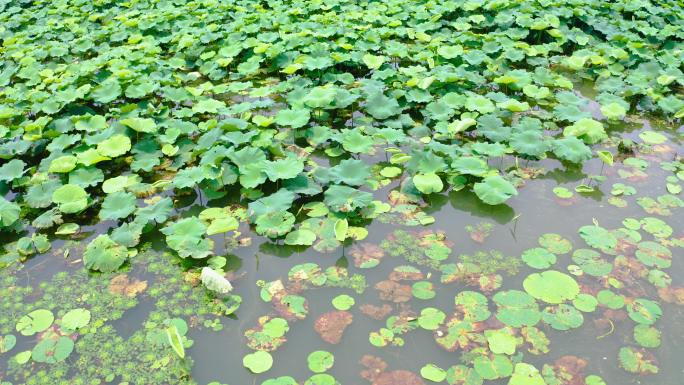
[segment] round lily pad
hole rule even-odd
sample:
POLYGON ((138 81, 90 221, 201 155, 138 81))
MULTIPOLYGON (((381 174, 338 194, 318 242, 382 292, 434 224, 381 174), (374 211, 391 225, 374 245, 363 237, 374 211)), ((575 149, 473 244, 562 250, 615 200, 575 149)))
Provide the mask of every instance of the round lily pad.
POLYGON ((667 237, 671 235, 673 231, 673 229, 663 221, 657 218, 647 217, 640 221, 642 228, 646 231, 654 235, 654 237, 661 238, 667 237))
POLYGON ((439 382, 443 381, 446 377, 446 371, 432 364, 429 364, 421 368, 421 376, 427 380, 435 382, 439 382))
POLYGON ((549 270, 541 273, 535 273, 528 276, 523 282, 523 286, 526 291, 535 298, 540 299, 549 303, 560 303, 566 300, 573 300, 579 293, 579 286, 575 280, 569 275, 553 270, 549 270))
POLYGON ((601 227, 597 226, 584 226, 579 229, 579 233, 582 238, 586 241, 589 246, 600 249, 610 249, 614 248, 617 244, 617 239, 607 230, 601 227))
POLYGON ((627 228, 631 230, 638 230, 641 228, 641 224, 638 220, 631 218, 627 218, 622 221, 622 224, 627 228))
POLYGON ((585 312, 593 312, 598 304, 598 300, 593 296, 589 294, 581 293, 573 300, 573 306, 579 310, 585 312))
POLYGON ((304 385, 334 385, 338 384, 334 377, 324 373, 322 374, 317 374, 311 377, 306 381, 304 385))
POLYGON ((620 295, 612 292, 608 290, 604 290, 597 293, 597 300, 602 304, 612 309, 618 309, 622 308, 625 304, 624 298, 620 295))
POLYGON ((571 198, 573 195, 573 193, 569 190, 567 188, 561 187, 557 187, 553 189, 554 194, 561 198, 571 198))
POLYGON ((584 319, 581 313, 577 309, 572 306, 564 304, 547 307, 542 313, 542 319, 553 328, 557 330, 567 330, 573 328, 577 328, 582 325, 584 319))
POLYGON ((36 310, 21 318, 16 326, 16 330, 22 333, 22 335, 29 336, 47 329, 54 321, 54 316, 52 312, 44 309, 36 310))
POLYGON ((642 324, 649 325, 655 323, 659 319, 662 314, 662 310, 660 308, 655 302, 645 299, 637 299, 632 303, 627 306, 630 318, 636 322, 642 324))
POLYGON ((505 332, 501 331, 487 331, 485 332, 489 347, 492 352, 498 354, 505 354, 512 355, 515 353, 517 342, 516 338, 505 332))
POLYGON ((558 234, 548 233, 539 238, 539 244, 543 247, 547 249, 554 254, 565 254, 572 250, 572 246, 570 242, 559 235, 558 234))
POLYGON ((492 299, 499 307, 495 317, 503 323, 509 326, 517 327, 528 326, 535 326, 541 319, 541 315, 538 304, 532 296, 524 292, 516 290, 498 292, 492 299))
POLYGON ((640 132, 639 136, 644 142, 652 144, 661 144, 668 140, 667 139, 664 135, 651 131, 645 131, 641 133, 640 132))
POLYGON ((483 294, 471 291, 464 291, 455 296, 455 305, 458 312, 462 314, 463 321, 474 322, 484 321, 490 317, 491 313, 488 308, 488 299, 483 294))
POLYGON ((80 328, 85 327, 90 322, 91 316, 90 311, 86 309, 74 309, 65 314, 62 318, 62 326, 68 329, 74 330, 80 328))
POLYGON ((578 249, 573 252, 573 261, 578 264, 583 271, 588 274, 593 276, 600 277, 608 275, 613 269, 613 265, 601 258, 601 254, 594 250, 586 249, 578 249))
POLYGON ((490 380, 507 377, 513 373, 513 365, 509 358, 504 355, 498 354, 494 354, 491 356, 479 356, 474 359, 474 367, 478 374, 485 379, 490 380))
POLYGON ((657 373, 659 370, 657 359, 649 352, 644 349, 638 349, 631 347, 624 347, 621 348, 618 356, 621 367, 629 372, 642 375, 653 374, 657 373))
POLYGON ((415 297, 421 299, 429 299, 434 298, 436 294, 434 290, 434 286, 431 282, 421 281, 413 284, 412 288, 412 292, 415 297))
POLYGON ((448 384, 453 385, 480 385, 483 383, 483 379, 477 372, 474 368, 470 368, 464 365, 456 365, 448 369, 446 373, 446 380, 448 384))
POLYGON ((289 327, 288 323, 285 319, 281 318, 273 318, 264 324, 262 332, 267 336, 273 339, 279 338, 283 336, 288 330, 289 332, 289 327))
POLYGON ((634 338, 636 342, 645 347, 656 347, 660 345, 661 341, 661 336, 660 331, 654 328, 644 324, 640 324, 635 326, 634 331, 634 338))
POLYGON ((326 351, 315 351, 308 356, 308 365, 311 370, 317 373, 320 373, 324 372, 332 367, 334 362, 334 356, 330 353, 326 351))
POLYGON ((545 248, 537 247, 539 248, 535 248, 527 250, 522 254, 522 260, 526 263, 531 267, 538 269, 545 269, 549 267, 556 262, 556 256, 545 248))
POLYGON ((271 354, 265 351, 258 351, 251 354, 246 355, 243 359, 243 365, 247 368, 254 373, 260 373, 264 372, 268 370, 272 367, 273 361, 271 354))
POLYGON ((517 363, 515 366, 515 371, 512 375, 510 380, 509 385, 546 385, 547 383, 542 376, 539 370, 532 365, 524 363, 517 363))
POLYGON ((335 297, 332 301, 333 306, 337 309, 340 310, 347 310, 351 308, 355 303, 355 301, 353 297, 346 295, 342 295, 335 297))
POLYGON ((56 339, 48 338, 44 339, 35 346, 32 352, 32 356, 33 360, 39 362, 54 363, 64 361, 72 352, 74 348, 74 344, 73 340, 67 337, 60 337, 56 339))
POLYGON ((16 344, 16 336, 10 334, 4 336, 0 338, 0 353, 5 353, 12 349, 16 344))
POLYGON ((638 243, 638 249, 635 253, 637 258, 643 263, 648 266, 654 266, 660 268, 667 268, 671 266, 672 253, 668 248, 658 243, 650 241, 646 241, 638 243))
POLYGON ((424 308, 421 312, 418 322, 421 327, 427 330, 437 330, 444 321, 446 317, 444 313, 438 309, 434 308, 424 308))

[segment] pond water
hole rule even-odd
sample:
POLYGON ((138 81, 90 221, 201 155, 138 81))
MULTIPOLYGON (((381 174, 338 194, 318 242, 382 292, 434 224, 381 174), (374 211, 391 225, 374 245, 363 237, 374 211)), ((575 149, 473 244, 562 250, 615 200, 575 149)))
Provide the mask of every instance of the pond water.
MULTIPOLYGON (((288 375, 301 382, 313 375, 306 358, 316 350, 332 353, 335 363, 326 372, 342 384, 369 383, 361 377, 363 356, 372 356, 386 363, 385 371, 406 370, 418 375, 428 363, 447 370, 453 366, 470 364, 466 352, 487 345, 486 332, 507 326, 496 320, 500 312, 493 298, 496 293, 524 289, 526 277, 547 269, 573 275, 583 293, 594 297, 603 289, 619 295, 628 304, 640 298, 654 301, 663 314, 653 325, 659 336, 649 338, 649 358, 659 369, 657 374, 635 375, 620 368, 619 352, 626 347, 643 348, 635 339, 636 322, 628 315, 628 306, 612 309, 600 302, 558 320, 559 324, 538 320, 530 324, 547 337, 548 348, 535 346, 515 327, 506 329, 518 339, 511 360, 531 364, 548 375, 564 372, 567 379, 598 375, 608 384, 678 384, 683 373, 679 360, 684 344, 681 298, 666 289, 684 286, 679 237, 684 236, 680 204, 664 205, 657 198, 667 195, 666 178, 676 174, 665 163, 677 161, 681 147, 675 128, 661 126, 658 130, 669 139, 637 155, 644 173, 634 177, 635 167, 617 161, 612 168, 597 158, 579 165, 565 166, 556 160, 518 161, 518 166, 537 177, 525 180, 524 193, 510 198, 504 205, 486 206, 470 190, 430 194, 420 203, 422 212, 435 218, 431 225, 406 226, 408 215, 386 213, 365 226, 369 236, 322 253, 305 246, 292 246, 257 235, 244 222, 226 248, 222 235, 212 235, 219 255, 226 255, 234 294, 242 297, 242 305, 230 317, 207 314, 205 293, 185 302, 191 283, 181 282, 180 265, 160 266, 181 261, 172 257, 154 260, 169 250, 158 228, 142 236, 141 243, 149 246, 132 260, 124 287, 133 303, 113 305, 122 311, 111 323, 113 336, 130 339, 145 337, 130 344, 153 344, 158 322, 175 311, 165 302, 176 297, 173 306, 183 308, 181 316, 190 326, 186 337, 195 343, 185 350, 194 362, 191 374, 196 383, 249 384, 288 375), (293 317, 263 299, 263 290, 276 280, 286 283, 300 281, 306 285, 291 291, 307 300, 307 313, 291 319, 278 349, 272 351, 273 368, 256 375, 242 365, 243 357, 255 352, 248 344, 245 332, 259 331, 260 317, 293 317), (576 250, 591 249, 579 231, 587 226, 606 229, 626 229, 618 245, 628 259, 617 263, 615 252, 598 251, 595 256, 611 265, 608 269, 574 258, 576 250), (627 236, 626 223, 631 227, 636 223, 643 242, 671 240, 672 262, 661 265, 666 275, 655 280, 647 271, 659 271, 635 258, 636 240, 627 236), (492 315, 470 327, 450 329, 445 325, 450 319, 463 317, 463 305, 454 313, 455 298, 462 293, 485 293, 484 310, 492 315), (572 251, 549 249, 556 252, 556 261, 543 270, 533 268, 520 259, 528 250, 540 247, 540 236, 558 234, 572 245, 572 251), (325 341, 316 329, 318 317, 328 317, 336 310, 332 300, 339 295, 350 296, 355 304, 342 306, 349 323, 335 344, 325 341), (489 279, 499 274, 499 283, 483 288, 478 282, 479 273, 465 271, 450 277, 438 267, 473 260, 480 253, 479 266, 490 264, 489 279), (356 287, 331 287, 319 281, 334 266, 346 268, 349 277, 359 274, 366 278, 356 287), (394 346, 391 340, 376 346, 368 339, 388 326, 387 318, 397 316, 394 337, 403 340, 403 346, 394 346), (418 325, 422 310, 439 309, 448 319, 425 329, 418 325), (607 177, 590 193, 578 194, 573 188, 601 173, 607 177), (449 351, 435 341, 449 333, 462 335, 449 351), (439 247, 432 257, 424 255, 409 261, 412 252, 430 249, 428 238, 439 247), (361 309, 365 304, 388 310, 376 320, 361 309), (615 184, 632 187, 633 194, 614 197, 615 184), (565 186, 572 194, 572 198, 558 198, 552 189, 565 186), (415 274, 408 280, 396 280, 399 266, 415 274), (293 275, 305 263, 321 268, 293 275), (391 290, 377 291, 375 284, 392 282, 391 290), (358 266, 375 258, 380 262, 364 269, 358 266), (643 198, 654 198, 654 204, 645 211, 643 198), (427 281, 427 294, 413 284, 427 281), (645 223, 656 217, 656 232, 645 223), (152 312, 162 314, 153 326, 152 312), (407 249, 397 249, 401 242, 407 249)), ((17 300, 20 307, 37 308, 54 299, 92 305, 86 297, 112 290, 111 274, 102 283, 97 274, 83 274, 81 260, 84 244, 104 230, 101 224, 82 227, 83 241, 52 241, 53 252, 32 257, 21 266, 10 266, 3 270, 3 307, 17 300), (77 299, 64 287, 44 288, 57 276, 85 286, 77 299), (8 298, 21 288, 34 288, 22 298, 8 298)), ((188 217, 210 207, 221 207, 229 203, 228 198, 208 201, 192 195, 178 199, 176 209, 180 217, 188 217)), ((94 379, 107 372, 101 357, 88 357, 85 365, 75 352, 61 369, 68 371, 90 371, 94 379)), ((634 123, 618 122, 613 128, 623 136, 640 142, 639 133, 654 130, 647 120, 634 123)), ((13 352, 30 351, 36 345, 36 338, 19 336, 13 352)), ((376 199, 386 200, 390 192, 401 186, 400 178, 373 192, 376 199)), ((12 355, 2 354, 0 364, 10 381, 12 355)), ((363 158, 369 164, 385 162, 384 155, 363 158)), ((167 375, 163 366, 149 366, 162 378, 167 375)), ((515 166, 515 157, 493 160, 515 166)), ((485 383, 508 383, 507 377, 485 383)), ((40 363, 28 374, 35 377, 40 363)), ((541 312, 549 304, 539 300, 541 312)), ((112 303, 100 303, 93 306, 112 307, 112 303)), ((171 360, 178 359, 164 346, 171 360)), ((535 258, 531 264, 545 263, 535 258)))
POLYGON ((44 2, 0 1, 0 354, 0 385, 350 385, 486 384, 545 385, 681 384, 684 373, 684 264, 682 121, 684 114, 684 10, 680 3, 643 1, 371 0, 130 0, 65 0, 44 2))

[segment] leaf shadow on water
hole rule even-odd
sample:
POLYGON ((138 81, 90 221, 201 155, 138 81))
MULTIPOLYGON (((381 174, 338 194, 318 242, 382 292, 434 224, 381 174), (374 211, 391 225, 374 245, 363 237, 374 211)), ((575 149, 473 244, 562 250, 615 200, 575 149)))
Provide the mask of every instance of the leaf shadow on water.
POLYGON ((511 221, 515 217, 515 212, 513 208, 506 204, 493 205, 488 205, 482 202, 473 191, 461 190, 459 191, 452 191, 448 194, 451 205, 455 210, 468 212, 475 216, 482 218, 488 218, 492 219, 500 224, 505 224, 511 221))

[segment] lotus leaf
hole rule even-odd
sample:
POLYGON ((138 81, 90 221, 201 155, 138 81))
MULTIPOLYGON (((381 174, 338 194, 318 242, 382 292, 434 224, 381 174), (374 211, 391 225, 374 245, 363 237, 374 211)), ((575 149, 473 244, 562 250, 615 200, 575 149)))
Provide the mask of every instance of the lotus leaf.
POLYGON ((55 363, 63 361, 72 353, 74 347, 74 341, 67 337, 60 337, 56 339, 45 338, 34 347, 31 357, 35 362, 55 363))
POLYGON ((480 385, 483 383, 483 379, 477 372, 474 368, 470 368, 466 366, 462 365, 453 366, 447 370, 446 377, 447 382, 451 385, 480 385))
POLYGON ((332 302, 334 307, 339 310, 347 310, 351 308, 355 303, 354 298, 347 295, 342 295, 335 297, 332 302))
POLYGON ((89 268, 105 272, 109 272, 117 270, 124 263, 128 256, 128 252, 126 248, 117 244, 111 240, 109 236, 105 234, 101 234, 88 245, 83 255, 83 263, 89 268))
POLYGON ((52 312, 44 309, 36 310, 21 318, 16 326, 16 330, 20 332, 23 335, 30 336, 48 329, 54 320, 54 316, 52 312))
POLYGON ((472 322, 485 321, 490 317, 491 313, 488 308, 488 302, 487 297, 479 293, 470 291, 463 291, 455 297, 455 304, 457 312, 461 314, 464 321, 472 322))
POLYGON ((613 265, 602 259, 600 253, 593 250, 585 249, 576 249, 573 254, 573 261, 579 265, 585 273, 593 276, 600 277, 608 275, 613 269, 613 265))
MULTIPOLYGON (((510 144, 513 149, 520 154, 541 158, 546 152, 551 150, 552 146, 550 142, 544 140, 541 133, 534 131, 524 131, 520 132, 514 132, 510 138, 510 144)), ((561 151, 563 153, 567 153, 566 152, 561 151)))
POLYGON ((643 299, 638 299, 627 306, 630 318, 636 322, 642 324, 646 325, 650 325, 654 323, 659 319, 662 314, 662 310, 660 308, 656 303, 649 300, 643 299))
POLYGON ((542 319, 553 328, 557 330, 567 330, 571 328, 577 328, 581 326, 584 319, 582 315, 574 306, 563 304, 547 307, 542 313, 542 319))
POLYGON ((586 241, 589 246, 600 249, 613 249, 617 244, 617 240, 614 235, 613 235, 605 229, 598 226, 584 226, 579 229, 579 233, 582 238, 586 241))
POLYGON ((79 309, 74 309, 66 313, 62 318, 62 326, 68 329, 75 330, 84 327, 88 325, 91 319, 91 314, 89 310, 81 308, 77 308, 79 309))
POLYGON ((564 239, 558 234, 548 233, 539 238, 539 242, 541 246, 547 249, 551 252, 555 254, 565 254, 572 250, 572 245, 568 240, 564 239))
POLYGON ((537 269, 545 269, 549 267, 556 262, 556 256, 544 248, 534 248, 523 252, 522 256, 522 260, 530 266, 537 269))
POLYGON ((579 293, 579 286, 575 280, 569 275, 553 270, 549 270, 541 273, 535 273, 528 276, 523 283, 526 292, 527 292, 535 298, 540 299, 546 302, 557 304, 567 300, 573 300, 579 293))
POLYGON ((513 365, 510 360, 510 359, 503 355, 498 354, 494 354, 490 356, 478 356, 474 362, 474 368, 481 377, 488 380, 493 380, 499 378, 509 377, 513 372, 513 365))
POLYGON ((497 205, 504 202, 514 195, 518 195, 517 191, 513 185, 499 176, 490 177, 484 178, 482 182, 474 184, 474 190, 477 195, 484 203, 492 205, 497 205))
POLYGON ((657 359, 650 353, 644 349, 638 349, 631 347, 624 347, 620 349, 619 355, 620 367, 629 372, 642 375, 653 374, 658 373, 659 368, 657 359))
POLYGON ((435 192, 440 192, 443 188, 443 184, 439 176, 434 173, 430 172, 429 173, 414 175, 413 182, 418 190, 425 194, 429 194, 435 192))
POLYGON ((273 363, 273 358, 268 352, 264 351, 258 351, 251 354, 246 355, 243 359, 243 365, 247 368, 254 373, 261 373, 266 371, 270 369, 273 363))
POLYGON ((524 292, 513 290, 497 292, 492 299, 499 308, 495 318, 509 326, 515 327, 530 326, 536 325, 542 318, 538 305, 532 296, 524 292))
POLYGON ((573 136, 583 140, 587 144, 593 144, 607 137, 603 124, 590 118, 584 118, 565 128, 563 133, 566 137, 573 136))
POLYGON ((60 211, 67 214, 77 213, 85 209, 88 205, 88 193, 80 186, 69 184, 67 184, 55 190, 52 196, 53 202, 59 205, 60 211))
POLYGON ((426 379, 433 382, 440 382, 446 379, 446 371, 432 364, 429 364, 421 368, 421 376, 426 379))
POLYGON ((515 366, 515 370, 510 379, 509 385, 546 385, 547 383, 542 376, 538 369, 537 369, 532 365, 524 363, 517 363, 515 366))
POLYGON ((315 351, 308 356, 308 366, 313 372, 320 373, 324 372, 332 367, 334 362, 334 356, 330 353, 326 351, 315 351))
POLYGON ((136 198, 134 194, 121 192, 119 191, 107 196, 102 204, 102 208, 99 214, 100 219, 105 220, 115 220, 128 217, 131 214, 136 210, 136 198))
POLYGON ((576 163, 581 163, 592 158, 592 153, 590 148, 584 144, 584 142, 572 136, 569 136, 563 139, 559 139, 552 142, 551 146, 555 154, 561 158, 576 163))

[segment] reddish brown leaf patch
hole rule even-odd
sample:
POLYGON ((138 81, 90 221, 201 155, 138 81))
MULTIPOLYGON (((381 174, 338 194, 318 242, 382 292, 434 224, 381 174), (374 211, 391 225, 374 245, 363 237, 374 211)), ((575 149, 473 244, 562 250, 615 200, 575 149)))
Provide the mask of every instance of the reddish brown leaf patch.
POLYGON ((382 307, 378 307, 367 304, 363 304, 365 305, 360 306, 360 310, 364 313, 368 315, 377 320, 382 320, 393 310, 391 306, 385 303, 382 307))
POLYGON ((406 285, 402 285, 390 280, 385 281, 381 281, 375 285, 375 289, 380 291, 380 299, 385 300, 396 302, 405 302, 412 298, 413 296, 411 287, 406 285))
POLYGON ((369 243, 363 243, 360 245, 356 245, 350 250, 350 254, 353 256, 355 263, 355 267, 371 267, 377 265, 380 259, 384 257, 385 254, 383 249, 376 245, 369 243))
POLYGON ((344 331, 348 325, 352 323, 353 316, 351 313, 344 311, 334 311, 325 313, 319 317, 317 319, 315 323, 315 330, 320 334, 324 341, 333 344, 339 343, 344 331))

